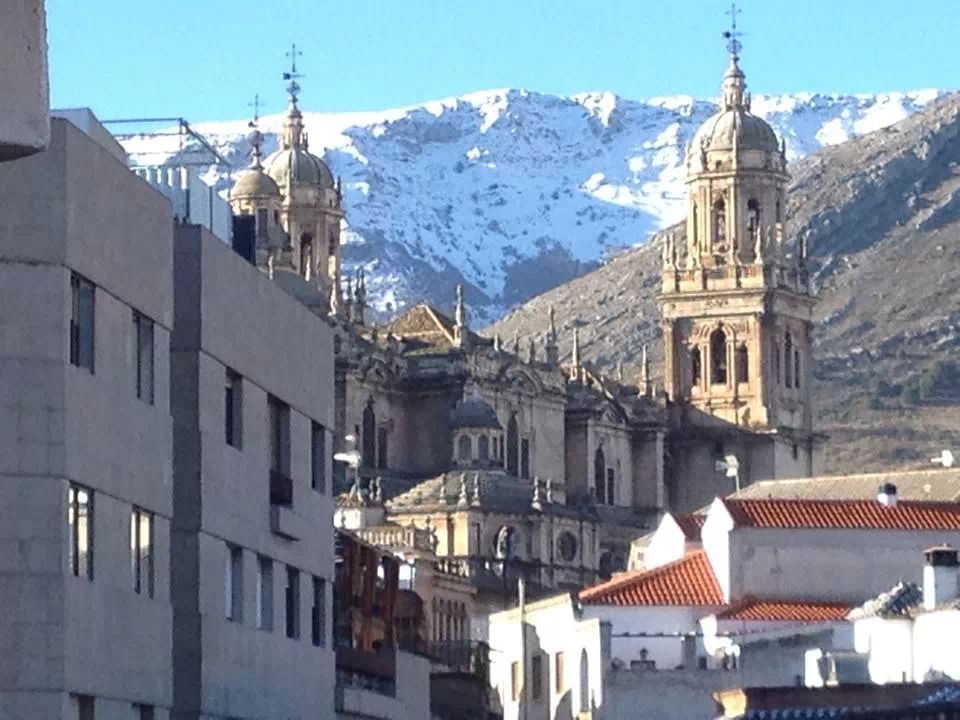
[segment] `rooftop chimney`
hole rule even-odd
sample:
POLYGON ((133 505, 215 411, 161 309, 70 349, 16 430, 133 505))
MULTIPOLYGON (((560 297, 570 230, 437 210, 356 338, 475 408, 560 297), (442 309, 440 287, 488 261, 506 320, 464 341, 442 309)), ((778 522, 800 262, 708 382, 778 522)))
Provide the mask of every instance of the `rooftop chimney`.
POLYGON ((924 551, 923 592, 923 601, 924 609, 931 610, 960 596, 958 581, 958 551, 947 544, 930 548, 924 551))
POLYGON ((886 507, 895 507, 897 504, 897 488, 895 484, 891 483, 885 483, 879 486, 878 491, 877 499, 880 504, 886 507))

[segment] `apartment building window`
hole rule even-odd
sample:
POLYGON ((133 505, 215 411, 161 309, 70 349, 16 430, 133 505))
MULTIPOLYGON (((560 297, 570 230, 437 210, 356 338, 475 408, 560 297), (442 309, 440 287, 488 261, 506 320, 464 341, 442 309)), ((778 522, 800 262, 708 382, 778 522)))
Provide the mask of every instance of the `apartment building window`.
POLYGON ((135 383, 136 397, 152 405, 154 401, 154 322, 137 311, 133 311, 133 318, 135 341, 135 383))
POLYGON ((154 709, 152 705, 136 704, 135 708, 137 720, 154 720, 155 716, 154 713, 154 709))
POLYGON ((271 457, 271 470, 284 475, 289 475, 290 461, 290 407, 273 396, 269 396, 268 402, 269 406, 270 439, 271 457))
POLYGON ((325 629, 326 619, 326 582, 323 578, 313 577, 313 603, 311 617, 312 622, 311 633, 312 645, 319 647, 323 647, 326 643, 326 633, 325 629))
POLYGON ((95 325, 95 286, 84 278, 75 273, 71 277, 72 312, 70 324, 70 362, 75 366, 94 372, 95 325))
POLYGON ((286 573, 287 579, 285 591, 285 611, 286 637, 297 640, 300 636, 300 575, 298 570, 290 566, 286 566, 286 573))
POLYGON ((515 702, 519 700, 520 696, 522 680, 520 663, 517 661, 511 662, 511 699, 515 702))
POLYGON ((87 695, 77 695, 76 698, 78 713, 78 720, 95 720, 95 701, 94 697, 87 695))
POLYGON ((564 660, 565 662, 564 652, 561 651, 556 653, 554 658, 555 690, 558 695, 562 694, 566 690, 565 679, 565 675, 564 660))
POLYGON ((242 447, 242 379, 240 375, 228 368, 225 372, 225 439, 227 444, 239 449, 242 447))
POLYGON ((138 508, 134 508, 131 513, 130 535, 131 566, 134 591, 139 594, 146 594, 149 598, 154 598, 155 588, 154 533, 154 518, 153 514, 138 508))
POLYGON ((93 525, 94 515, 93 492, 81 486, 70 484, 68 494, 68 518, 70 542, 69 554, 71 571, 74 576, 83 577, 92 580, 94 576, 93 549, 93 525))
POLYGON ((542 699, 543 689, 543 669, 542 654, 536 652, 531 659, 531 692, 533 701, 542 699))
POLYGON ((225 595, 226 619, 239 623, 243 621, 243 553, 242 548, 228 544, 225 572, 225 595))
POLYGON ((258 556, 257 595, 257 628, 269 632, 273 630, 273 563, 270 558, 263 556, 258 556))
POLYGON ((326 430, 322 425, 316 422, 311 422, 311 487, 315 490, 322 493, 326 491, 326 430))

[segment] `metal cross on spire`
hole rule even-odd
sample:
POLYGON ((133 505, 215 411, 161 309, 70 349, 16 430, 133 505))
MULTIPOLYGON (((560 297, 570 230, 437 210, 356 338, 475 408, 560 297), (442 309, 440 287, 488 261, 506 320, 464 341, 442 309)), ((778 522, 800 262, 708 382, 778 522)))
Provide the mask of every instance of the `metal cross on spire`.
POLYGON ((251 127, 255 126, 259 120, 259 112, 262 106, 259 96, 259 94, 255 94, 254 98, 252 102, 248 103, 248 107, 252 107, 254 111, 253 119, 250 124, 251 127))
POLYGON ((296 44, 293 43, 290 51, 285 54, 291 59, 291 66, 289 71, 283 73, 283 79, 289 81, 287 88, 292 103, 295 105, 298 99, 300 88, 297 79, 303 77, 297 70, 297 57, 302 56, 302 51, 298 50, 296 44))
POLYGON ((744 34, 737 29, 737 16, 742 11, 737 7, 736 2, 732 2, 730 8, 726 13, 731 19, 730 29, 721 34, 727 41, 727 48, 729 53, 735 60, 739 58, 739 54, 742 47, 740 39, 744 34))

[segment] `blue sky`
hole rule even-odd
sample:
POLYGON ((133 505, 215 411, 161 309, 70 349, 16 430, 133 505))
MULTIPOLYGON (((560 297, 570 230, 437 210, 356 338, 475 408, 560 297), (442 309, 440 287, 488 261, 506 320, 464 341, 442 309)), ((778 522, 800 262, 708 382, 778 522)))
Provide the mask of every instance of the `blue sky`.
MULTIPOLYGON (((676 94, 714 97, 725 60, 721 32, 727 24, 726 2, 707 0, 200 0, 47 0, 52 104, 57 107, 88 105, 103 118, 174 115, 195 121, 246 117, 253 94, 259 92, 268 113, 282 110, 285 96, 280 78, 291 41, 302 47, 303 108, 314 111, 376 110, 496 87, 517 87, 558 94, 607 89, 631 98, 676 94)), ((960 3, 947 0, 741 0, 739 21, 744 37, 743 65, 754 92, 868 92, 957 86, 956 32, 960 3)))

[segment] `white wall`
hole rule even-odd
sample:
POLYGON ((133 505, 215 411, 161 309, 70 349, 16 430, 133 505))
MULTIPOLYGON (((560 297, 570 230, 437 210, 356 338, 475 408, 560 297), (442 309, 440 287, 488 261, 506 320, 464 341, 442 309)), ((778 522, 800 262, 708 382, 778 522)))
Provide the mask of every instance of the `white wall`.
POLYGON ((683 532, 671 514, 666 514, 654 532, 643 554, 643 568, 652 569, 680 559, 684 556, 686 548, 686 539, 683 532))
MULTIPOLYGON (((632 661, 640 661, 640 652, 644 647, 647 651, 647 660, 655 662, 658 669, 674 669, 684 664, 682 637, 622 637, 625 634, 690 633, 698 631, 700 617, 714 612, 715 608, 682 606, 626 607, 607 605, 587 605, 583 611, 584 618, 593 618, 610 623, 612 630, 611 657, 622 661, 628 668, 632 661)), ((703 655, 702 643, 698 642, 698 655, 703 655)))
POLYGON ((914 621, 913 666, 914 681, 919 682, 934 678, 942 674, 953 680, 960 680, 960 648, 957 643, 960 633, 960 609, 949 609, 918 615, 914 621))

